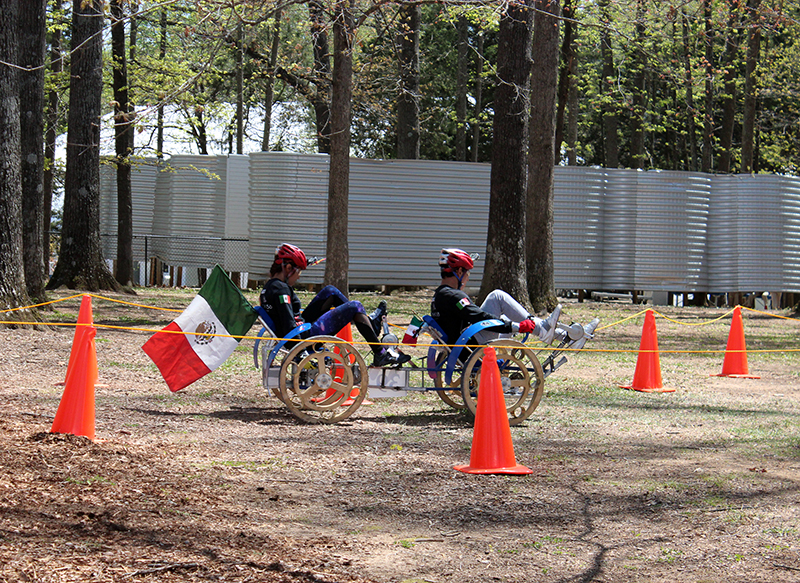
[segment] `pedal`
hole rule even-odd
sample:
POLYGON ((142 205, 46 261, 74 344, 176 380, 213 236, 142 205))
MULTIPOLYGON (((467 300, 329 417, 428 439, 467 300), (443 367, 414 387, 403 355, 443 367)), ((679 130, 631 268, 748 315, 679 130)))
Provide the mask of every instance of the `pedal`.
POLYGON ((583 326, 579 323, 572 323, 567 327, 567 331, 569 339, 574 342, 579 340, 583 338, 585 333, 583 326))
POLYGON ((584 327, 581 327, 583 331, 583 334, 581 338, 569 345, 570 349, 578 350, 583 348, 588 340, 593 339, 595 330, 599 324, 599 319, 595 318, 588 324, 584 327))

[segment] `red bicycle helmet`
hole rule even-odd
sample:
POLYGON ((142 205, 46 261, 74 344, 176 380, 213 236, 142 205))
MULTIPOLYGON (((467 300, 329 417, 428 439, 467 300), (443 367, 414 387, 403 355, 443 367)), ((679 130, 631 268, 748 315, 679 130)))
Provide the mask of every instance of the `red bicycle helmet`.
POLYGON ((440 268, 451 271, 460 267, 470 271, 474 266, 474 259, 478 257, 477 255, 471 255, 460 249, 454 248, 446 248, 441 251, 439 262, 440 268))
POLYGON ((282 244, 275 250, 276 261, 286 262, 286 261, 290 262, 300 270, 305 270, 307 267, 307 258, 303 251, 299 248, 290 244, 282 244))

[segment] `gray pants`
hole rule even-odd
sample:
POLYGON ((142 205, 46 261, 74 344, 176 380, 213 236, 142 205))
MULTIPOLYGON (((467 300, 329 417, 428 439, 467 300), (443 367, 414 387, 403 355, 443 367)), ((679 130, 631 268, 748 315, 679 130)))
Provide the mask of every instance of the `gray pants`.
MULTIPOLYGON (((508 293, 501 290, 493 290, 486 298, 481 306, 482 310, 498 318, 502 315, 507 317, 513 322, 520 322, 531 317, 529 312, 516 300, 508 293)), ((484 331, 477 334, 476 338, 480 343, 484 344, 499 337, 508 338, 512 336, 511 334, 501 334, 494 332, 484 331)))

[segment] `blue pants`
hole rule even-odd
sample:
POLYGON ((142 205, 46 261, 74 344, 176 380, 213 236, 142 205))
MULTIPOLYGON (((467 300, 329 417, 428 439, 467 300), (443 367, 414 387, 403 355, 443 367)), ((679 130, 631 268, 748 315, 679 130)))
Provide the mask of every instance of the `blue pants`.
POLYGON ((357 313, 367 314, 360 301, 348 300, 335 286, 326 286, 315 296, 302 313, 304 321, 311 323, 312 327, 304 337, 318 335, 335 335, 346 325, 352 322, 357 313))

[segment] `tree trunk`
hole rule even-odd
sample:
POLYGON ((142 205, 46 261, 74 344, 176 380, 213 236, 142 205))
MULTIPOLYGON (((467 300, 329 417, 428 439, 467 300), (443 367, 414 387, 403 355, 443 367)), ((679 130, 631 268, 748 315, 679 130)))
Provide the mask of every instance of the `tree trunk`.
POLYGON ((191 131, 195 138, 198 148, 199 155, 208 155, 208 139, 206 127, 204 119, 202 106, 197 105, 195 111, 194 118, 189 120, 191 131))
POLYGON ((568 126, 567 139, 567 162, 569 166, 573 166, 577 165, 578 122, 579 116, 579 104, 577 83, 570 83, 569 95, 568 114, 567 128, 568 126))
POLYGON ((482 300, 495 288, 502 289, 526 303, 527 295, 525 252, 525 208, 526 204, 528 117, 530 106, 531 43, 533 23, 533 0, 524 0, 524 4, 511 5, 501 17, 499 26, 497 64, 497 88, 495 94, 489 216, 485 267, 479 295, 482 300))
POLYGON ((553 244, 553 197, 555 110, 555 102, 558 72, 559 32, 560 6, 558 0, 536 0, 535 5, 537 9, 534 26, 533 53, 535 57, 531 79, 531 97, 530 142, 528 158, 527 213, 527 275, 529 295, 534 311, 551 310, 556 306, 554 283, 553 244))
POLYGON ((104 263, 100 242, 99 223, 99 147, 102 82, 102 35, 103 25, 102 0, 73 0, 72 41, 70 75, 71 79, 69 105, 63 229, 59 259, 47 289, 55 289, 65 284, 70 289, 78 288, 93 291, 108 289, 119 290, 119 286, 104 263))
POLYGON ((481 132, 481 126, 480 122, 481 116, 482 106, 483 68, 483 57, 484 39, 483 32, 479 31, 476 38, 476 74, 475 91, 474 122, 472 128, 472 139, 471 162, 478 162, 479 158, 479 151, 481 132))
POLYGON ((134 114, 128 100, 128 84, 125 27, 125 15, 122 0, 111 0, 111 34, 113 69, 112 84, 115 104, 114 109, 115 152, 117 199, 117 251, 115 277, 122 286, 131 286, 133 277, 133 253, 132 249, 133 231, 131 168, 130 156, 133 150, 134 134, 133 130, 134 114))
POLYGON ((704 100, 705 104, 703 120, 703 147, 701 163, 701 171, 708 173, 712 171, 713 161, 712 155, 714 122, 713 117, 713 91, 714 65, 713 38, 714 34, 711 11, 711 0, 703 0, 705 29, 704 41, 705 49, 705 91, 704 100))
MULTIPOLYGON (((157 158, 163 159, 164 137, 164 96, 159 94, 158 98, 157 121, 157 158)), ((167 31, 167 16, 168 6, 163 6, 160 11, 159 32, 159 60, 163 63, 166 57, 167 31)))
POLYGON ((721 173, 730 173, 731 169, 733 136, 735 124, 736 104, 736 61, 740 36, 739 23, 740 10, 738 1, 729 2, 729 13, 723 60, 721 66, 724 71, 724 83, 725 89, 722 98, 722 122, 720 133, 719 157, 717 171, 721 173))
POLYGON ((332 136, 331 117, 331 71, 328 38, 323 5, 320 0, 311 0, 309 4, 314 58, 314 70, 317 88, 312 104, 315 111, 315 119, 317 135, 318 149, 319 153, 331 153, 331 140, 332 136))
POLYGON ((18 28, 19 48, 19 64, 26 69, 20 71, 19 86, 20 95, 25 97, 20 100, 21 113, 21 153, 23 259, 26 285, 29 297, 36 302, 45 300, 45 285, 43 215, 44 202, 43 189, 44 151, 44 73, 46 42, 46 0, 30 0, 19 13, 18 28))
POLYGON ((244 91, 243 87, 244 83, 244 53, 243 49, 244 39, 244 35, 242 23, 240 22, 237 28, 236 65, 236 154, 243 155, 244 119, 244 91))
MULTIPOLYGON (((50 232, 51 226, 52 203, 54 171, 53 167, 56 153, 56 144, 60 114, 59 107, 60 101, 58 87, 53 87, 48 94, 47 127, 45 139, 45 155, 46 165, 43 178, 43 259, 45 272, 49 277, 50 271, 51 243, 52 237, 50 232)), ((59 78, 63 65, 61 50, 61 31, 56 27, 51 33, 50 44, 50 68, 55 78, 59 78)))
POLYGON ((466 126, 467 104, 467 88, 469 57, 469 42, 468 38, 469 22, 467 18, 460 15, 457 22, 458 45, 456 91, 456 149, 455 160, 460 161, 466 161, 466 126))
POLYGON ((609 0, 600 0, 599 4, 601 11, 602 24, 601 33, 601 50, 602 64, 601 93, 606 96, 603 106, 603 129, 605 152, 605 165, 609 168, 617 168, 619 164, 618 125, 617 113, 614 104, 617 100, 615 88, 616 80, 612 46, 611 41, 610 22, 608 11, 609 0))
POLYGON ((561 48, 561 60, 559 72, 555 137, 555 158, 554 162, 557 166, 561 160, 561 147, 564 139, 565 113, 570 94, 570 90, 574 83, 573 77, 575 68, 574 64, 575 52, 575 24, 572 20, 574 16, 574 9, 573 0, 565 0, 563 7, 564 25, 564 33, 561 48))
POLYGON ((633 98, 632 102, 633 108, 631 120, 631 167, 637 169, 643 169, 645 165, 645 131, 644 127, 646 103, 646 88, 645 84, 646 58, 644 45, 645 39, 645 26, 644 21, 646 12, 643 0, 637 0, 637 8, 635 28, 636 36, 633 59, 634 63, 632 74, 633 88, 633 98))
POLYGON ((352 44, 354 35, 352 9, 353 0, 337 0, 334 9, 333 33, 334 41, 334 62, 331 107, 330 166, 328 196, 328 209, 325 283, 335 286, 344 293, 348 293, 349 248, 348 241, 349 159, 352 88, 352 44))
POLYGON ((269 151, 270 147, 271 121, 272 111, 274 100, 274 93, 275 71, 280 43, 280 28, 282 15, 282 11, 279 6, 274 13, 275 22, 272 33, 271 45, 264 99, 264 107, 265 111, 264 126, 261 149, 263 151, 269 151))
POLYGON ((420 133, 419 110, 420 89, 419 68, 419 33, 421 10, 418 4, 403 3, 400 7, 397 39, 400 83, 400 88, 397 106, 397 159, 418 159, 420 150, 420 133))
MULTIPOLYGON (((0 63, 0 101, 0 310, 30 305, 25 283, 22 250, 22 194, 20 160, 21 138, 18 74, 17 69, 11 66, 16 63, 19 48, 17 35, 18 27, 19 0, 7 0, 0 11, 0 53, 3 57, 0 63)), ((27 319, 24 311, 14 313, 15 318, 27 319)))
POLYGON ((759 16, 760 0, 748 0, 747 5, 748 16, 747 20, 749 29, 745 73, 744 104, 742 134, 742 155, 741 172, 746 174, 754 171, 754 150, 756 106, 756 69, 760 56, 761 29, 759 23, 759 16))
POLYGON ((686 97, 686 132, 688 135, 689 146, 687 171, 688 170, 693 172, 697 170, 697 140, 695 122, 696 111, 693 98, 693 80, 691 64, 691 51, 689 41, 689 23, 685 11, 681 11, 682 25, 683 48, 684 66, 684 82, 686 97))

